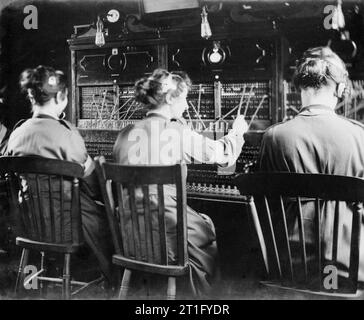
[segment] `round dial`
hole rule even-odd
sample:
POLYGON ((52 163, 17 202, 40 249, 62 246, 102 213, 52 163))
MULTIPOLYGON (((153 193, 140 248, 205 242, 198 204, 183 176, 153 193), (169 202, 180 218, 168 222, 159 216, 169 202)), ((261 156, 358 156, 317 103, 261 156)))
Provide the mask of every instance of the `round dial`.
POLYGON ((118 10, 112 9, 108 12, 107 16, 107 20, 112 23, 114 23, 118 21, 120 17, 120 14, 118 10))

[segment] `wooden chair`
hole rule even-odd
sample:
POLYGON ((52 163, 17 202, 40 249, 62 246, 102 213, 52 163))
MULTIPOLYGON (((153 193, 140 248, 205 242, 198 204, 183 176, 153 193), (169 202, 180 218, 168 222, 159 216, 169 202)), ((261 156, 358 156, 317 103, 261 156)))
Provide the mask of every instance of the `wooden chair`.
POLYGON ((63 284, 62 297, 66 299, 86 288, 103 280, 100 278, 88 283, 76 281, 71 281, 71 272, 70 267, 71 255, 84 245, 81 216, 79 185, 79 180, 83 175, 83 168, 78 164, 66 161, 36 157, 0 157, 0 170, 6 177, 9 184, 13 207, 17 207, 17 213, 24 232, 24 236, 16 238, 16 244, 23 248, 15 288, 16 295, 24 281, 24 269, 28 264, 29 252, 33 250, 41 253, 40 269, 27 279, 27 283, 36 278, 41 285, 47 282, 63 284), (41 276, 46 272, 45 259, 45 253, 58 253, 64 255, 63 279, 41 276), (71 289, 73 285, 81 286, 75 292, 71 293, 71 289))
POLYGON ((128 292, 131 275, 133 270, 151 274, 156 274, 168 277, 167 299, 176 299, 176 277, 187 275, 189 271, 187 247, 186 204, 186 196, 185 179, 183 179, 183 167, 179 164, 172 166, 129 166, 106 163, 104 157, 96 158, 96 166, 106 207, 116 253, 113 257, 113 263, 125 268, 120 288, 119 299, 125 299, 128 292), (176 226, 177 242, 177 259, 172 265, 168 258, 168 252, 165 220, 164 193, 163 185, 167 184, 175 185, 177 192, 177 222, 176 226), (149 199, 151 184, 156 186, 158 201, 158 208, 153 209, 149 199), (138 191, 142 193, 142 201, 138 201, 136 195, 138 191), (113 195, 112 182, 116 188, 116 201, 113 195), (154 234, 153 230, 158 230, 154 234))
POLYGON ((235 181, 241 193, 249 196, 249 207, 253 219, 269 281, 261 282, 266 285, 286 289, 292 289, 302 292, 349 298, 362 294, 358 287, 359 248, 363 214, 364 188, 364 180, 359 178, 319 174, 279 173, 261 173, 243 174, 237 177, 235 181), (340 249, 339 238, 339 213, 337 200, 353 204, 351 231, 349 273, 347 278, 339 278, 338 289, 334 290, 327 289, 324 284, 325 278, 328 274, 325 270, 326 265, 338 266, 338 253, 340 249), (334 201, 332 240, 332 260, 325 262, 324 253, 325 245, 323 237, 322 213, 324 202, 327 206, 328 201, 334 201), (304 220, 304 207, 309 202, 313 207, 315 212, 313 224, 314 234, 314 243, 308 243, 304 220), (298 232, 296 241, 292 241, 288 219, 292 219, 293 215, 298 232), (286 210, 290 204, 290 211, 286 210))

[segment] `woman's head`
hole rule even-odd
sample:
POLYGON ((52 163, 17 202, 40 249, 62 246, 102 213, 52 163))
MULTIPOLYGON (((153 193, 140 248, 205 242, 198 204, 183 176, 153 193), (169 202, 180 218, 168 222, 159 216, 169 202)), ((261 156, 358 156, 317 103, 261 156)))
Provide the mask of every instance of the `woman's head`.
POLYGON ((136 100, 146 105, 151 109, 158 109, 164 106, 168 106, 172 116, 173 117, 180 118, 188 106, 186 99, 188 91, 191 85, 191 81, 186 73, 170 73, 166 70, 162 69, 156 69, 151 76, 143 78, 137 81, 135 85, 135 96, 136 100))
POLYGON ((51 105, 54 109, 57 115, 61 114, 67 105, 67 87, 66 78, 63 72, 50 67, 44 66, 41 65, 33 69, 27 69, 23 71, 20 77, 20 86, 23 92, 27 93, 28 97, 32 104, 34 111, 34 107, 40 108, 51 105))
POLYGON ((348 73, 345 65, 338 55, 333 52, 329 47, 317 47, 306 50, 298 63, 294 76, 294 83, 300 90, 311 90, 312 92, 316 92, 322 90, 333 93, 335 97, 342 97, 348 80, 348 73))

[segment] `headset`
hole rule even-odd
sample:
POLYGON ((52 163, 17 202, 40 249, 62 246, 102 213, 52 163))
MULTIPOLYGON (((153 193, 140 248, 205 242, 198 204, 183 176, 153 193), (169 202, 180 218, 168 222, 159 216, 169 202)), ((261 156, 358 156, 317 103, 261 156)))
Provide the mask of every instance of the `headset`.
POLYGON ((339 82, 341 83, 337 83, 336 88, 336 94, 335 94, 339 99, 343 99, 348 95, 349 91, 349 90, 346 83, 344 82, 339 82))
POLYGON ((338 70, 340 74, 339 77, 335 77, 332 73, 329 66, 328 70, 329 72, 328 76, 336 83, 336 87, 335 96, 340 99, 344 99, 349 93, 349 89, 348 82, 349 78, 348 77, 348 73, 346 69, 334 62, 330 59, 328 59, 325 57, 321 58, 329 65, 333 66, 334 68, 338 70))

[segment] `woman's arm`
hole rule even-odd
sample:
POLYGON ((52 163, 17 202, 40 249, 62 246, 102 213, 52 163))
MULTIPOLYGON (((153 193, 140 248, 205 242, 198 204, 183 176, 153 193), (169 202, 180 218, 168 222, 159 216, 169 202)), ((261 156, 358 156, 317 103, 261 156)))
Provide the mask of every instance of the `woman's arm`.
POLYGON ((101 192, 97 176, 95 172, 95 165, 93 160, 88 154, 83 138, 75 127, 71 126, 69 141, 67 148, 65 151, 66 155, 66 160, 76 162, 82 165, 84 169, 84 175, 81 181, 81 190, 95 200, 102 200, 101 192))
POLYGON ((198 162, 205 163, 217 164, 221 166, 230 166, 234 164, 239 156, 244 142, 244 133, 249 129, 243 116, 240 116, 234 121, 232 130, 230 130, 228 134, 218 140, 214 140, 204 136, 201 134, 192 130, 188 126, 184 126, 183 133, 183 149, 184 157, 187 162, 191 162, 192 159, 198 162))

